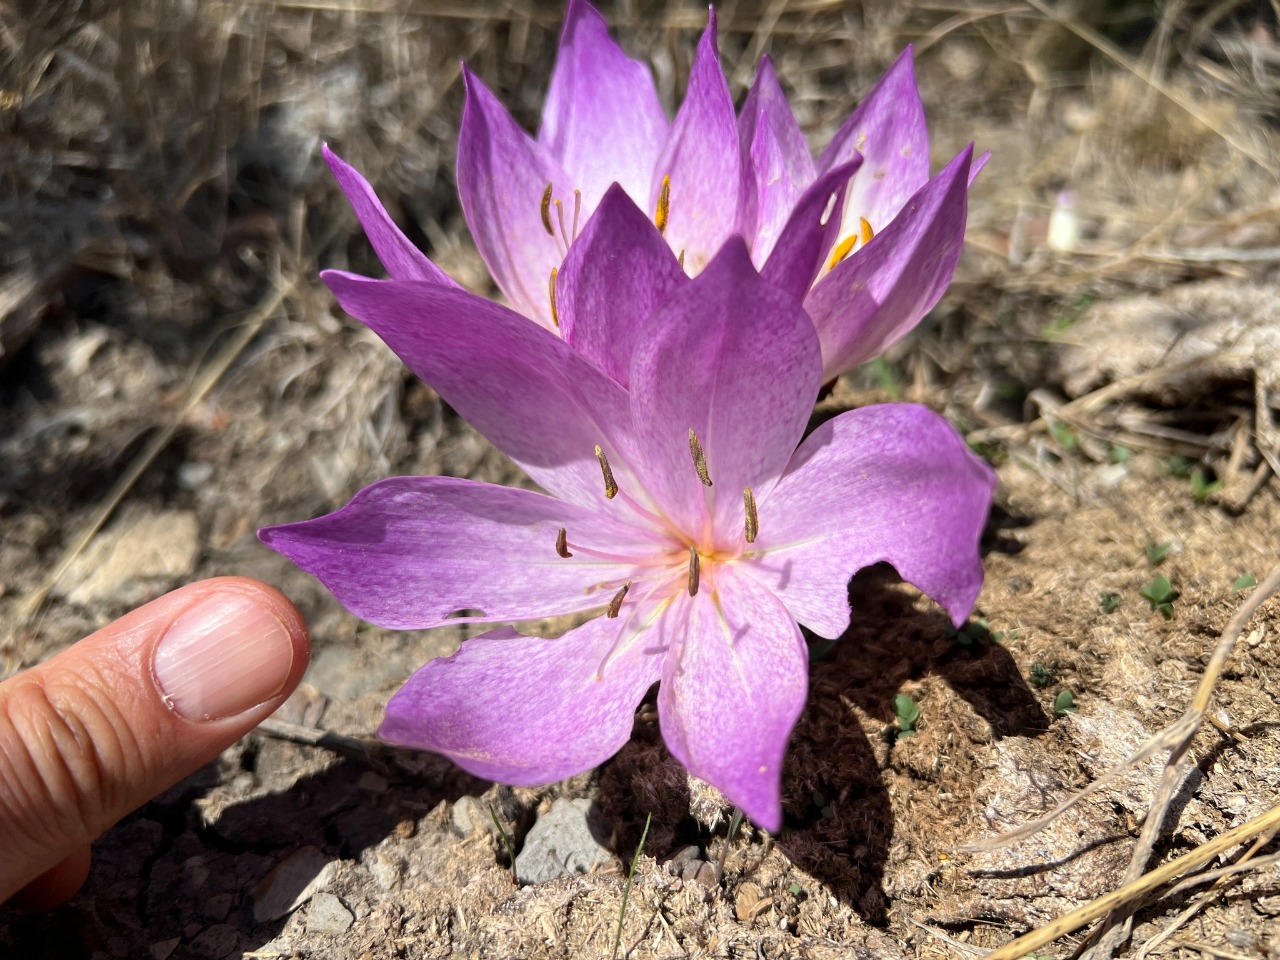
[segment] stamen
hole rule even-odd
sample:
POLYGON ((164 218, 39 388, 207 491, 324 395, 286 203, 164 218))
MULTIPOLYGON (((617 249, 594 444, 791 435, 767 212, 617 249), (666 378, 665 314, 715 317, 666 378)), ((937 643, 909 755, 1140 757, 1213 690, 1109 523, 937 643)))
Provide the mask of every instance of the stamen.
POLYGON ((745 538, 748 543, 754 543, 758 534, 759 528, 757 508, 753 493, 749 487, 744 487, 743 496, 746 515, 745 524, 745 538))
POLYGON ((618 591, 611 600, 606 613, 607 618, 616 618, 619 614, 623 601, 626 596, 631 585, 632 581, 627 581, 618 591))
POLYGON ((556 209, 556 215, 562 240, 562 244, 566 249, 572 238, 571 238, 566 229, 563 203, 559 198, 553 202, 556 209))
POLYGON ((556 551, 559 556, 563 558, 570 558, 574 555, 568 550, 567 541, 567 532, 566 528, 562 527, 558 530, 556 542, 556 551))
POLYGON ((664 175, 657 203, 655 218, 655 224, 660 233, 664 233, 669 219, 670 199, 670 175, 664 175))
POLYGON ((571 242, 577 236, 582 199, 581 190, 575 187, 574 192, 574 211, 572 221, 572 232, 569 238, 571 242))
POLYGON ((709 487, 713 485, 708 472, 705 455, 700 442, 694 430, 690 427, 689 434, 689 445, 694 464, 700 480, 705 486, 709 487))
POLYGON ((826 227, 834 210, 838 197, 838 193, 832 193, 828 200, 820 218, 820 227, 826 227))
POLYGON ((690 555, 688 581, 688 590, 690 597, 694 596, 698 593, 700 576, 700 558, 696 548, 691 545, 689 549, 690 555))
POLYGON ((605 484, 605 494, 607 499, 612 499, 618 494, 618 487, 605 454, 600 445, 595 445, 595 454, 601 467, 605 484))
POLYGON ((683 270, 685 265, 685 254, 686 252, 683 248, 679 253, 678 258, 678 262, 681 269, 683 270))
POLYGON ((552 267, 550 272, 549 285, 549 296, 551 315, 554 323, 557 329, 560 325, 558 314, 556 290, 556 284, 558 272, 558 268, 552 267))
POLYGON ((851 234, 843 239, 834 249, 827 266, 828 271, 833 270, 852 250, 859 238, 856 235, 851 234))
POLYGON ((541 201, 540 211, 542 223, 548 234, 553 237, 555 235, 553 226, 550 217, 550 206, 553 193, 553 183, 549 182, 545 188, 541 201))
POLYGON ((859 217, 861 241, 864 245, 874 238, 874 232, 872 226, 868 220, 863 217, 859 217))

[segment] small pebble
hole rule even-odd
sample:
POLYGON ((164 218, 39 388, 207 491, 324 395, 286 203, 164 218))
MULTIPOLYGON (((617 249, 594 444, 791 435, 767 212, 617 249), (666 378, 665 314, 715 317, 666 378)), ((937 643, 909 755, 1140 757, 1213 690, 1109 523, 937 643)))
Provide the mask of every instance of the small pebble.
POLYGON ((354 921, 353 915, 336 895, 321 891, 312 897, 306 923, 307 932, 333 935, 345 933, 351 926, 354 921))

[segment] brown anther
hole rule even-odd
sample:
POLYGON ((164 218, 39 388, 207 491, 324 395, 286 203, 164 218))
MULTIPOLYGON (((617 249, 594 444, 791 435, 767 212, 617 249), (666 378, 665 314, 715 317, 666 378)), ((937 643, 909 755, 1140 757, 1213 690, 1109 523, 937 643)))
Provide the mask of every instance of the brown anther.
POLYGON ((595 454, 601 467, 605 483, 605 494, 608 499, 614 498, 618 492, 618 487, 605 454, 600 445, 595 445, 595 454))
POLYGON ((541 200, 540 211, 542 223, 547 232, 550 236, 554 237, 555 233, 550 217, 550 209, 553 192, 553 183, 549 182, 546 186, 541 200))
POLYGON ((550 272, 549 285, 549 297, 551 316, 556 327, 560 326, 557 303, 556 286, 558 271, 557 267, 552 267, 550 272))
POLYGON ((864 245, 874 238, 874 232, 872 226, 868 220, 863 217, 859 217, 860 233, 860 237, 861 241, 864 245))
POLYGON ((827 265, 827 270, 830 271, 846 257, 850 253, 857 242, 857 236, 852 234, 843 239, 834 249, 827 265))
POLYGON ((689 445, 694 465, 700 480, 705 486, 709 487, 713 485, 709 475, 704 450, 694 430, 690 427, 689 434, 689 445))
POLYGON ((607 618, 616 618, 619 614, 621 606, 629 590, 632 581, 629 581, 619 589, 610 602, 606 612, 607 618))
POLYGON ((678 262, 681 269, 683 270, 685 265, 685 256, 686 252, 683 248, 679 253, 678 258, 678 262))
POLYGON ((700 577, 700 557, 695 546, 691 545, 689 549, 690 554, 688 582, 688 590, 690 597, 694 596, 698 593, 700 577))
POLYGON ((670 209, 670 175, 664 175, 657 202, 655 217, 655 224, 660 233, 664 233, 668 222, 670 209))
POLYGON ((570 558, 574 555, 568 550, 567 543, 567 529, 562 527, 558 530, 556 542, 556 551, 559 556, 563 558, 570 558))
POLYGON ((746 515, 745 524, 745 538, 748 543, 754 543, 759 532, 758 514, 754 495, 749 487, 745 487, 743 491, 744 506, 746 515))

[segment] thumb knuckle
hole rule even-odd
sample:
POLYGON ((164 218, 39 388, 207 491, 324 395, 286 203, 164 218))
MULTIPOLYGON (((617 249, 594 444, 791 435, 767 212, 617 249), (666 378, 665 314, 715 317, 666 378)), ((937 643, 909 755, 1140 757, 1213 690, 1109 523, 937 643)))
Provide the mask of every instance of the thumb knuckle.
POLYGON ((122 793, 129 771, 141 764, 142 754, 124 719, 97 683, 85 683, 82 677, 73 685, 50 678, 20 676, 10 681, 0 699, 0 814, 7 813, 12 822, 26 826, 30 841, 61 846, 71 842, 88 843, 113 822, 121 807, 122 793))

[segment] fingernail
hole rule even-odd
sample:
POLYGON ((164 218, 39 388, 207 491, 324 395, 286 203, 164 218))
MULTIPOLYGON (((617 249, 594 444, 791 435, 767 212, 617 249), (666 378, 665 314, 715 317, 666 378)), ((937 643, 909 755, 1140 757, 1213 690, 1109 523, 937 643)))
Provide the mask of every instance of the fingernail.
POLYGON ((292 639, 282 622, 262 606, 243 596, 224 594, 206 600, 181 615, 163 636, 155 653, 154 676, 167 703, 180 715, 191 720, 208 721, 237 715, 270 699, 284 687, 290 673, 294 655, 292 639))

